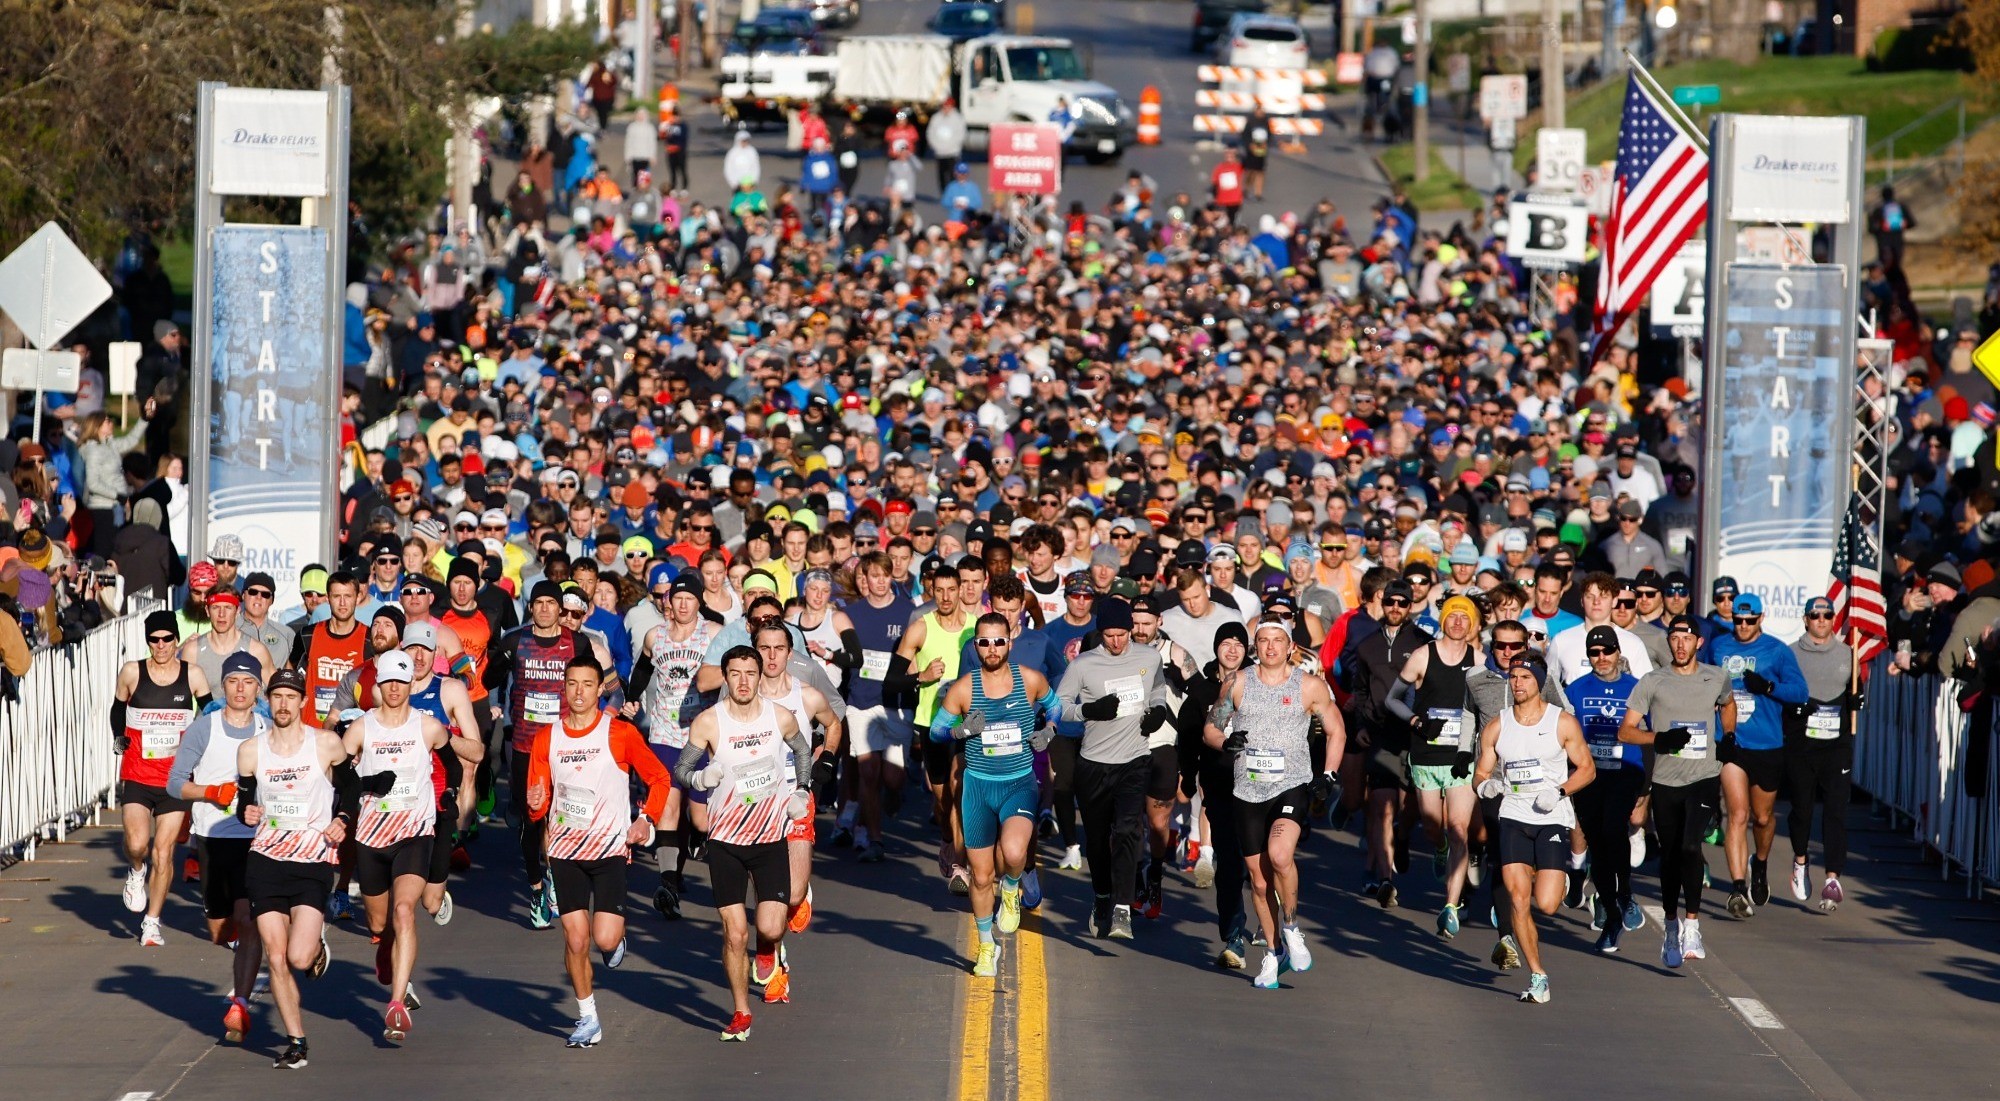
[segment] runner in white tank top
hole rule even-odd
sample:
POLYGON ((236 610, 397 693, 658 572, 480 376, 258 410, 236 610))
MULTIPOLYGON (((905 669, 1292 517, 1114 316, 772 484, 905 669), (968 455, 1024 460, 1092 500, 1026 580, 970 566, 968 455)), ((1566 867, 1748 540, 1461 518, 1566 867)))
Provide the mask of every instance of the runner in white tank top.
MULTIPOLYGON (((823 749, 816 748, 806 770, 814 775, 815 783, 831 783, 842 733, 838 717, 822 692, 801 682, 790 670, 792 647, 790 633, 774 626, 756 630, 752 637, 760 657, 759 697, 791 714, 806 745, 811 746, 816 722, 823 733, 823 749)), ((786 835, 790 876, 788 931, 802 934, 810 923, 812 908, 810 876, 815 832, 816 801, 808 787, 805 811, 792 819, 786 835)), ((794 752, 788 744, 783 768, 789 775, 800 770, 794 752)), ((769 975, 780 963, 759 956, 757 977, 769 975)))

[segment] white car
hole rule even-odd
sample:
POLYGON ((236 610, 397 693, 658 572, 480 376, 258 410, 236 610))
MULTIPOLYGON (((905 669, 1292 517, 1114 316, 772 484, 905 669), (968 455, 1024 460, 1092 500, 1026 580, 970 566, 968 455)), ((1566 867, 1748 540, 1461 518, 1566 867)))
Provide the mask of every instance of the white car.
POLYGON ((1236 15, 1216 42, 1216 58, 1221 64, 1237 67, 1273 69, 1304 69, 1309 63, 1309 45, 1306 33, 1297 21, 1288 18, 1247 12, 1236 15))

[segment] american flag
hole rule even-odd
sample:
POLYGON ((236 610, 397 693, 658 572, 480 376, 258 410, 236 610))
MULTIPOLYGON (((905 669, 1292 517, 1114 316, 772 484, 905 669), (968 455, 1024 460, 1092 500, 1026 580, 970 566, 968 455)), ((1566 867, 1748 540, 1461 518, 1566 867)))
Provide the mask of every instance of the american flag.
POLYGON ((1836 545, 1827 597, 1833 603, 1837 633, 1844 633, 1851 627, 1859 661, 1864 665, 1887 646, 1886 611, 1882 592, 1878 552, 1862 521, 1861 499, 1856 495, 1851 497, 1836 545))
POLYGON ((1641 303, 1651 286, 1682 246, 1706 221, 1709 158, 1675 122, 1638 77, 1628 78, 1610 212, 1604 230, 1591 357, 1593 364, 1609 346, 1611 338, 1641 303))

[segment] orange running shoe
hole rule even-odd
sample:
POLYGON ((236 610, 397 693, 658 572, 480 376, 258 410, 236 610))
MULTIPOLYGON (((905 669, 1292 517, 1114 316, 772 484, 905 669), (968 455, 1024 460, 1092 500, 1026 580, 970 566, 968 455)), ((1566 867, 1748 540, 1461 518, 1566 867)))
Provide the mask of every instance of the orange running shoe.
POLYGON ((781 966, 771 977, 764 987, 763 1000, 766 1004, 790 1004, 789 971, 781 966))
POLYGON ((246 1001, 239 997, 231 997, 223 1019, 226 1041, 233 1043, 243 1042, 250 1028, 251 1020, 246 1001))
POLYGON ((393 1001, 389 1005, 385 1014, 385 1024, 383 1035, 385 1040, 399 1043, 405 1039, 412 1026, 412 1020, 402 1001, 393 1001))
POLYGON ((803 933, 809 925, 813 912, 813 895, 811 886, 809 885, 804 899, 790 910, 788 917, 788 931, 795 934, 803 933))

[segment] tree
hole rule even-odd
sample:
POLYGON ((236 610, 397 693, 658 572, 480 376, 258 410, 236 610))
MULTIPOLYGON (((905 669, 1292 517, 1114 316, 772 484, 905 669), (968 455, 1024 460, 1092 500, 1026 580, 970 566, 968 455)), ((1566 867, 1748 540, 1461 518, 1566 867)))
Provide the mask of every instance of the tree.
MULTIPOLYGON (((2000 164, 1983 157, 1969 157, 1955 187, 1959 242, 1978 253, 1987 253, 2000 244, 2000 164)), ((1967 5, 1957 17, 1951 43, 1970 52, 1977 79, 1967 83, 1978 89, 1991 89, 2000 77, 2000 4, 1988 2, 1967 5)))
POLYGON ((249 87, 312 88, 321 86, 323 65, 330 60, 353 90, 350 193, 372 224, 393 231, 419 224, 444 191, 444 141, 454 114, 472 97, 536 95, 583 67, 596 51, 588 28, 573 25, 553 30, 522 26, 502 35, 453 36, 456 0, 40 0, 10 6, 0 38, 0 70, 13 86, 0 90, 0 246, 23 239, 43 222, 54 218, 89 252, 108 256, 133 224, 184 232, 192 219, 197 84, 208 79, 249 87))

